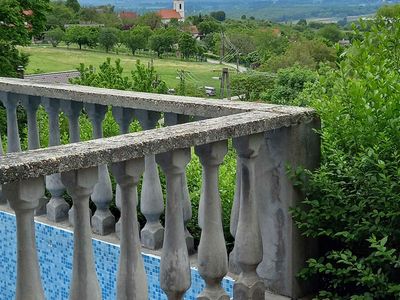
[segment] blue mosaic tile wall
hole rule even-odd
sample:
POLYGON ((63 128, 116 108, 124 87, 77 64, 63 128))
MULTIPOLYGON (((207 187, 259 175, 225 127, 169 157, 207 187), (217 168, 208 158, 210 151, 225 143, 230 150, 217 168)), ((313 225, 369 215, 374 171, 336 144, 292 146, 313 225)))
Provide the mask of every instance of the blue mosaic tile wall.
MULTIPOLYGON (((36 237, 42 280, 45 291, 46 299, 51 300, 67 300, 69 292, 70 280, 72 273, 73 234, 71 232, 52 227, 41 223, 36 223, 36 237)), ((7 300, 14 299, 15 295, 16 269, 16 243, 15 239, 16 225, 14 216, 0 211, 0 300, 7 300)), ((104 300, 114 300, 116 297, 116 282, 119 253, 119 246, 96 240, 93 241, 96 269, 102 290, 104 300)), ((160 261, 158 257, 149 255, 143 255, 148 281, 150 299, 167 299, 165 295, 159 286, 159 269, 160 261)), ((192 268, 192 284, 191 288, 185 295, 185 300, 194 300, 204 287, 204 282, 196 270, 192 268)), ((231 297, 233 292, 233 281, 227 277, 223 282, 223 286, 231 297)))

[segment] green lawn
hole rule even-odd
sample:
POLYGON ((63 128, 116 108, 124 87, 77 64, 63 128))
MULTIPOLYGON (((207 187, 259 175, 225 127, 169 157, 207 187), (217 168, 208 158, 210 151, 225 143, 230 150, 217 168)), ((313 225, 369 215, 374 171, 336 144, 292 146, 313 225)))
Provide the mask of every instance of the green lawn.
MULTIPOLYGON (((133 68, 137 60, 140 59, 142 63, 149 63, 150 57, 141 57, 123 54, 119 55, 89 50, 82 50, 62 48, 57 48, 41 46, 35 46, 33 47, 27 47, 20 49, 24 52, 30 54, 30 61, 26 71, 26 74, 74 70, 78 67, 80 63, 97 67, 109 57, 113 60, 117 58, 121 59, 122 64, 124 68, 124 72, 128 75, 133 68)), ((178 59, 154 59, 154 64, 155 68, 165 82, 166 81, 170 88, 178 87, 177 70, 183 70, 191 72, 193 79, 190 81, 197 86, 210 86, 219 87, 219 81, 212 78, 221 75, 217 70, 221 70, 222 66, 206 63, 182 61, 178 59)))

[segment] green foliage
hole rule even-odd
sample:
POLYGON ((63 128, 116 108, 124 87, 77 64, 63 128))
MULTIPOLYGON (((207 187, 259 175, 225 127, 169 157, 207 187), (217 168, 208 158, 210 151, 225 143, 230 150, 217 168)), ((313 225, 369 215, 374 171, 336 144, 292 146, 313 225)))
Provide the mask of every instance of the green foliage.
POLYGON ((119 30, 115 28, 102 28, 99 33, 98 41, 101 46, 104 47, 107 53, 114 48, 114 47, 119 41, 119 30))
POLYGON ((196 54, 197 49, 196 46, 196 40, 188 33, 182 33, 180 36, 178 44, 179 45, 179 49, 182 54, 182 57, 186 59, 187 59, 196 54))
POLYGON ((139 17, 137 23, 138 25, 147 26, 151 28, 151 30, 154 30, 162 27, 161 17, 156 13, 152 12, 148 12, 150 13, 146 13, 139 17))
POLYGON ((261 94, 267 92, 273 85, 274 80, 272 76, 266 73, 249 72, 247 73, 241 73, 234 76, 231 81, 232 94, 235 96, 240 96, 241 100, 250 101, 257 101, 261 100, 261 94))
POLYGON ((91 48, 92 48, 97 45, 99 35, 99 31, 98 28, 94 27, 74 25, 75 26, 70 26, 66 31, 65 37, 65 41, 67 44, 74 43, 78 45, 81 50, 83 46, 87 46, 91 48))
POLYGON ((157 53, 158 57, 161 57, 164 53, 172 51, 172 49, 174 42, 175 36, 173 35, 165 29, 159 29, 154 32, 154 34, 150 37, 149 44, 151 49, 157 53))
POLYGON ((320 29, 318 33, 321 36, 333 44, 336 43, 343 38, 343 34, 339 27, 335 24, 329 24, 320 29))
POLYGON ((51 43, 53 47, 57 47, 59 44, 64 38, 65 33, 60 27, 56 27, 55 29, 50 30, 45 33, 45 40, 46 40, 51 43))
POLYGON ((80 77, 72 80, 71 82, 75 84, 124 90, 130 90, 142 92, 161 93, 166 93, 168 89, 164 81, 160 80, 153 66, 146 66, 137 61, 135 70, 131 74, 131 78, 123 75, 123 68, 119 59, 115 60, 115 66, 112 65, 110 57, 106 62, 99 66, 99 70, 97 73, 92 66, 87 67, 83 64, 79 67, 80 77))
POLYGON ((297 65, 311 69, 317 69, 320 63, 329 63, 333 64, 336 60, 336 54, 335 49, 329 47, 323 43, 319 41, 315 40, 303 40, 295 43, 291 43, 285 53, 281 55, 271 57, 265 65, 263 65, 263 69, 276 72, 277 71, 284 68, 288 68, 297 65))
POLYGON ((219 23, 213 20, 206 20, 198 24, 198 28, 201 33, 205 35, 207 35, 211 33, 218 32, 221 30, 221 27, 219 23))
POLYGON ((5 76, 14 77, 18 74, 16 72, 19 65, 24 67, 27 65, 28 59, 26 55, 20 54, 16 47, 17 45, 25 46, 30 43, 32 37, 39 34, 43 31, 45 24, 45 14, 48 9, 48 0, 27 1, 17 0, 0 0, 0 76, 5 76))
POLYGON ((136 27, 128 31, 124 32, 123 37, 123 41, 126 46, 126 47, 130 49, 133 55, 135 55, 136 51, 140 49, 145 49, 147 46, 150 38, 152 34, 150 27, 146 26, 136 26, 136 27))
POLYGON ((215 11, 217 12, 212 12, 211 11, 210 16, 213 18, 218 21, 222 22, 226 20, 226 13, 223 11, 215 11))
POLYGON ((50 2, 50 9, 47 13, 46 15, 47 23, 47 27, 51 28, 58 27, 62 28, 67 24, 72 24, 77 23, 77 20, 75 20, 75 14, 73 10, 65 5, 64 3, 60 2, 52 2, 54 1, 50 2))
POLYGON ((74 12, 78 12, 80 9, 80 5, 78 1, 79 0, 66 0, 66 1, 65 5, 74 11, 74 12))
POLYGON ((302 277, 308 279, 316 275, 320 283, 319 299, 400 299, 400 269, 398 248, 400 249, 400 128, 400 104, 398 97, 400 89, 399 60, 400 50, 396 47, 400 34, 400 23, 378 18, 372 26, 370 32, 355 32, 364 38, 360 41, 354 41, 353 46, 346 52, 338 70, 326 70, 313 85, 306 88, 299 98, 308 100, 309 105, 316 108, 323 121, 322 140, 323 161, 321 167, 315 172, 306 171, 304 175, 308 180, 301 185, 307 197, 304 203, 307 209, 295 208, 293 214, 298 226, 305 235, 321 239, 323 247, 323 257, 309 261, 309 267, 302 273, 302 277))
POLYGON ((17 77, 17 70, 20 65, 25 68, 28 64, 29 59, 28 55, 20 52, 13 46, 0 40, 0 76, 5 77, 17 77))
POLYGON ((276 104, 287 105, 301 105, 301 103, 298 103, 297 97, 303 90, 307 83, 311 83, 315 82, 317 78, 317 74, 313 71, 299 67, 298 65, 293 67, 279 70, 273 87, 265 93, 261 94, 261 99, 267 102, 276 104))
POLYGON ((385 5, 380 8, 377 12, 377 16, 389 18, 399 18, 400 16, 400 4, 395 4, 393 5, 385 5))

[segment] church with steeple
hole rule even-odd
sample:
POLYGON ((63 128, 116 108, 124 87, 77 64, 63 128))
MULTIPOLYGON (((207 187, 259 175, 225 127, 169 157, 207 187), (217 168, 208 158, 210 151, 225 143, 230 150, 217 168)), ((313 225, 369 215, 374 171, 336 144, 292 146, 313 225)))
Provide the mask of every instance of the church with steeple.
POLYGON ((161 19, 164 24, 168 24, 172 19, 176 19, 183 22, 185 19, 185 5, 184 0, 174 0, 173 3, 173 9, 165 9, 161 10, 157 13, 161 18, 161 19))

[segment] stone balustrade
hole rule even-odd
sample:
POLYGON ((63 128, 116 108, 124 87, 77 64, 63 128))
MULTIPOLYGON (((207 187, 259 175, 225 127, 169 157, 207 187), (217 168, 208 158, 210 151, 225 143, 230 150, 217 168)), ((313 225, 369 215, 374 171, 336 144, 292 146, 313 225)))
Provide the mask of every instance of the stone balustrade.
POLYGON ((42 84, 16 79, 0 78, 0 98, 7 113, 7 154, 0 153, 0 203, 8 203, 15 212, 17 221, 18 262, 16 299, 44 299, 35 244, 34 214, 43 206, 50 222, 58 222, 68 219, 74 230, 73 273, 69 299, 101 299, 101 292, 95 270, 91 240, 92 232, 105 236, 116 231, 120 239, 121 251, 117 282, 119 299, 148 299, 146 278, 141 253, 142 248, 161 249, 160 285, 169 299, 181 299, 191 285, 189 256, 196 248, 186 224, 192 219, 192 209, 186 177, 186 167, 193 155, 198 155, 202 168, 202 183, 198 222, 202 230, 198 253, 198 268, 207 285, 197 299, 230 299, 221 286, 222 278, 230 271, 238 274, 234 289, 234 299, 263 299, 266 290, 294 298, 302 296, 308 289, 295 276, 315 249, 314 243, 301 237, 290 217, 289 209, 301 201, 302 194, 294 189, 286 175, 286 165, 314 168, 319 163, 319 139, 315 131, 320 126, 318 117, 309 109, 271 105, 130 92, 79 86, 42 84), (237 176, 231 220, 231 232, 235 239, 234 251, 228 256, 226 249, 222 224, 218 177, 220 167, 228 150, 228 140, 232 140, 237 156, 237 176), (40 149, 37 112, 41 105, 47 111, 49 126, 49 148, 40 149), (18 107, 25 109, 27 117, 29 151, 21 151, 17 114, 18 107), (103 121, 108 110, 112 110, 112 114, 120 129, 120 135, 103 139, 103 121), (93 128, 93 140, 80 143, 79 116, 87 114, 93 128), (68 120, 70 144, 60 146, 60 131, 59 116, 62 111, 68 120), (115 198, 121 217, 117 223, 110 211, 110 206, 114 198, 111 175, 117 184, 115 198), (137 207, 140 198, 140 211, 146 217, 146 224, 142 230, 138 226, 137 207), (129 134, 129 127, 133 120, 139 121, 143 131, 129 134), (166 177, 166 196, 162 192, 158 165, 166 177), (90 198, 96 206, 96 212, 92 217, 89 207, 90 198), (64 198, 67 193, 72 199, 72 209, 64 198), (165 212, 165 229, 159 218, 165 212), (142 180, 142 190, 138 196, 138 185, 142 180), (51 199, 44 198, 46 188, 51 199))

